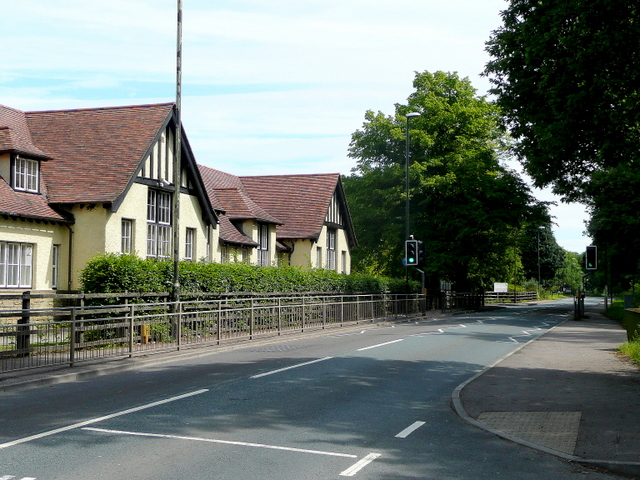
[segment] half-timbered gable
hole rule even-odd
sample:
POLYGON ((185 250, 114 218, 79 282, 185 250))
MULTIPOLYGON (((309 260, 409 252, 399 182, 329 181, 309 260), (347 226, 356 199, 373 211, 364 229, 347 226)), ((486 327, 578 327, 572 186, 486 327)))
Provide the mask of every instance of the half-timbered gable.
MULTIPOLYGON (((33 274, 35 288, 78 288, 79 275, 87 260, 100 253, 134 253, 144 257, 167 257, 172 248, 173 230, 176 224, 172 207, 174 195, 180 195, 180 257, 191 259, 209 258, 217 240, 217 218, 206 193, 184 130, 181 156, 182 180, 178 189, 173 183, 173 171, 176 122, 173 103, 125 107, 31 112, 21 112, 4 107, 0 108, 0 174, 5 182, 0 188, 0 206, 15 202, 16 195, 30 194, 30 204, 41 202, 40 209, 48 209, 50 213, 40 212, 40 216, 58 217, 46 221, 63 224, 51 245, 48 262, 53 273, 60 271, 65 280, 61 282, 46 281, 46 275, 33 274), (22 161, 36 160, 37 164, 22 161)), ((24 222, 37 209, 33 205, 28 212, 19 211, 16 218, 24 222)), ((0 235, 0 251, 3 240, 0 235)), ((38 257, 38 263, 46 263, 38 257)))

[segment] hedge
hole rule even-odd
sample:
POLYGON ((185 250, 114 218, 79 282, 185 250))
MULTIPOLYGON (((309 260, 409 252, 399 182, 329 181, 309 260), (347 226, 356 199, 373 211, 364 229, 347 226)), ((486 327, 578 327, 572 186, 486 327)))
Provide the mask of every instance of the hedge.
MULTIPOLYGON (((323 293, 406 293, 406 283, 405 279, 393 279, 363 274, 346 275, 323 269, 305 269, 298 267, 263 267, 250 265, 243 263, 221 264, 205 262, 185 262, 180 262, 179 269, 180 290, 184 293, 208 292, 215 293, 300 293, 304 292, 323 293)), ((172 291, 173 285, 173 274, 174 266, 171 261, 161 261, 153 259, 142 259, 134 255, 105 254, 96 257, 89 261, 81 274, 81 282, 83 290, 88 293, 110 293, 133 292, 147 293, 172 291)), ((419 292, 419 283, 410 281, 410 291, 419 292)))

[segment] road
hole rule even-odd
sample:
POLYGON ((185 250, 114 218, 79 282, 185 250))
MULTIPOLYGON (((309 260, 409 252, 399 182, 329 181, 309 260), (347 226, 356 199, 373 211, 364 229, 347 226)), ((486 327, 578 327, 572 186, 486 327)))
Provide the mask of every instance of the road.
POLYGON ((201 353, 179 361, 161 362, 132 370, 44 387, 8 390, 0 396, 0 480, 146 479, 287 480, 338 479, 348 477, 371 480, 438 479, 474 480, 517 479, 614 479, 619 477, 589 470, 512 443, 463 422, 450 407, 452 392, 459 384, 571 316, 572 302, 563 301, 535 306, 511 307, 484 313, 457 315, 371 328, 326 331, 309 336, 287 336, 214 353, 201 353))

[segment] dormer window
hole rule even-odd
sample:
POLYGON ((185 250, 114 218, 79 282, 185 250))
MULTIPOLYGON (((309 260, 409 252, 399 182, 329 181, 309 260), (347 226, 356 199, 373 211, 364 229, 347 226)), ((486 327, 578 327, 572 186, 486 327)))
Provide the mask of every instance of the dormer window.
POLYGON ((14 189, 16 190, 37 193, 39 192, 39 161, 18 157, 16 157, 14 164, 14 189))

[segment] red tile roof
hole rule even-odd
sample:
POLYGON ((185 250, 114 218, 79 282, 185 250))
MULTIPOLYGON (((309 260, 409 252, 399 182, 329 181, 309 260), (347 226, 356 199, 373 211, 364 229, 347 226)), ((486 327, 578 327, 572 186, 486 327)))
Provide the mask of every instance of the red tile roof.
POLYGON ((58 222, 67 220, 64 216, 49 206, 44 195, 16 191, 0 176, 0 215, 6 215, 15 217, 30 218, 41 220, 46 220, 58 222))
POLYGON ((277 239, 309 239, 316 240, 319 236, 323 227, 333 194, 336 190, 340 178, 339 174, 311 174, 307 175, 243 176, 239 177, 250 197, 259 205, 281 220, 284 224, 277 227, 277 239))
POLYGON ((49 158, 46 154, 34 144, 27 124, 25 113, 21 111, 0 105, 0 153, 11 152, 25 155, 33 158, 44 159, 49 158))
POLYGON ((220 218, 220 239, 226 242, 251 246, 257 246, 256 242, 252 240, 233 225, 233 221, 252 220, 263 223, 282 224, 279 220, 254 202, 246 192, 242 183, 238 177, 212 168, 199 165, 199 169, 208 195, 214 207, 225 212, 220 218))
POLYGON ((148 149, 172 113, 173 103, 151 105, 73 110, 26 112, 25 116, 34 143, 54 160, 42 164, 43 177, 46 183, 50 202, 56 204, 114 202, 124 191, 148 149))

